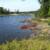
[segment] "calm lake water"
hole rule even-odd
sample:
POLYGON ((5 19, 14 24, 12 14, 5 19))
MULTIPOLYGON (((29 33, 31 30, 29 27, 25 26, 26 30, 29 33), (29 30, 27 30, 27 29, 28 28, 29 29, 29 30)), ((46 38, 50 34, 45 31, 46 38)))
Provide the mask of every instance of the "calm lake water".
POLYGON ((15 39, 15 38, 18 39, 26 38, 30 36, 32 32, 31 30, 22 30, 18 28, 21 26, 26 24, 30 24, 28 23, 25 22, 25 23, 21 21, 24 21, 25 19, 32 18, 32 16, 0 16, 0 42, 4 42, 3 41, 15 39))

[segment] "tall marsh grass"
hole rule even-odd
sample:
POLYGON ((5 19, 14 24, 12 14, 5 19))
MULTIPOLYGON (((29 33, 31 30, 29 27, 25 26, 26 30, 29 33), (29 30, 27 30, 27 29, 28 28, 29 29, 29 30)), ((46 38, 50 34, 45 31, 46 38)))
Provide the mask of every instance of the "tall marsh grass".
MULTIPOLYGON (((40 39, 40 36, 36 38, 34 39, 35 38, 26 39, 28 40, 24 39, 20 41, 14 40, 11 42, 7 42, 6 44, 2 43, 4 44, 0 44, 0 50, 50 50, 50 40, 46 39, 41 39, 42 37, 40 39)), ((47 38, 47 37, 46 36, 46 38, 47 38)))

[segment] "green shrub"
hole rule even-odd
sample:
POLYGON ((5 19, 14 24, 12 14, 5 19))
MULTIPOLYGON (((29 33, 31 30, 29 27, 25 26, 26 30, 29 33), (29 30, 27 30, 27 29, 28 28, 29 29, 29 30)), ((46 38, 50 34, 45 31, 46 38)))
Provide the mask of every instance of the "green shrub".
POLYGON ((48 25, 50 25, 50 18, 48 18, 48 25))

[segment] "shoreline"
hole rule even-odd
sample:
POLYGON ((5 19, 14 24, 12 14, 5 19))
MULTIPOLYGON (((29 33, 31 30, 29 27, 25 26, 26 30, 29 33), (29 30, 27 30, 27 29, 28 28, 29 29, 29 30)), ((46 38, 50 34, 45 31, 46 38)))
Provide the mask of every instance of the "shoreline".
POLYGON ((31 15, 32 17, 32 14, 0 14, 0 16, 12 16, 23 15, 21 16, 25 15, 29 15, 30 16, 31 15))
POLYGON ((20 14, 0 14, 0 16, 15 16, 20 14))

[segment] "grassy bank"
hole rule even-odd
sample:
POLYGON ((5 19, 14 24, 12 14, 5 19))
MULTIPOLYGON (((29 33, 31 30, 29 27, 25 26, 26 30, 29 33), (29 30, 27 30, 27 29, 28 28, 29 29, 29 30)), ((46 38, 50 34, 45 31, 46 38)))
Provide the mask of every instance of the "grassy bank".
MULTIPOLYGON (((27 39, 20 40, 22 41, 13 40, 12 42, 8 42, 5 44, 1 44, 0 46, 0 50, 50 50, 50 40, 49 35, 46 35, 42 36, 37 36, 33 38, 32 38, 25 40, 27 39)), ((45 32, 45 34, 46 34, 46 33, 45 32)))
POLYGON ((31 39, 30 39, 28 40, 17 41, 15 40, 11 42, 6 43, 8 44, 4 44, 0 45, 0 50, 50 50, 50 41, 44 40, 33 39, 35 40, 31 39))

